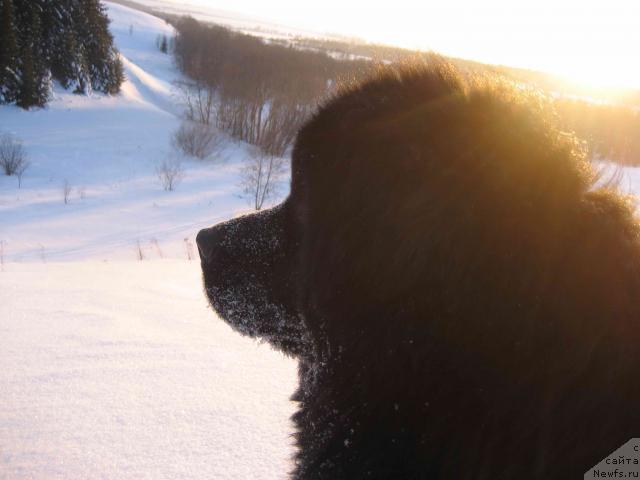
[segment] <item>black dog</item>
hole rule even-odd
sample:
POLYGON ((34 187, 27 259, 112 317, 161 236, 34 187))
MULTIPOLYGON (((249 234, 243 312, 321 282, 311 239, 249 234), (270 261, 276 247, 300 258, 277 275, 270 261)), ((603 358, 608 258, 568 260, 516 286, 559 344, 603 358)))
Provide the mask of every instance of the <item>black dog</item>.
POLYGON ((640 431, 640 231, 628 202, 614 191, 593 189, 594 175, 570 136, 554 131, 544 110, 520 93, 484 82, 465 83, 451 67, 441 63, 431 67, 391 68, 329 101, 299 133, 293 153, 291 195, 282 205, 269 211, 233 220, 198 233, 206 294, 218 314, 241 333, 263 339, 300 361, 299 411, 295 414, 297 451, 294 479, 454 479, 577 478, 640 431))

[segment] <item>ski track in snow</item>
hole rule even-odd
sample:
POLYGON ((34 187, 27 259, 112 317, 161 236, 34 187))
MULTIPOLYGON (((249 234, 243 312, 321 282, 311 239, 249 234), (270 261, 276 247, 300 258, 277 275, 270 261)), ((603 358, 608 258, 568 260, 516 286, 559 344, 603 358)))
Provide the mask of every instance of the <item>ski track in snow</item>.
POLYGON ((249 211, 248 203, 240 197, 239 172, 248 147, 229 140, 215 158, 205 161, 183 160, 186 176, 174 192, 163 192, 155 174, 156 165, 170 152, 170 136, 179 124, 180 109, 172 82, 181 78, 169 57, 154 46, 158 34, 173 34, 165 21, 119 5, 107 3, 112 31, 123 58, 127 79, 119 95, 82 97, 57 88, 48 108, 26 112, 11 106, 0 106, 0 132, 12 132, 23 140, 31 163, 20 190, 14 177, 0 176, 0 366, 0 479, 280 479, 292 469, 291 415, 295 406, 289 399, 297 384, 296 363, 267 346, 237 335, 207 307, 201 285, 199 261, 186 261, 187 239, 195 252, 195 234, 201 228, 249 211), (69 204, 65 206, 61 187, 66 179, 73 188, 69 204), (138 243, 146 261, 136 262, 138 243))

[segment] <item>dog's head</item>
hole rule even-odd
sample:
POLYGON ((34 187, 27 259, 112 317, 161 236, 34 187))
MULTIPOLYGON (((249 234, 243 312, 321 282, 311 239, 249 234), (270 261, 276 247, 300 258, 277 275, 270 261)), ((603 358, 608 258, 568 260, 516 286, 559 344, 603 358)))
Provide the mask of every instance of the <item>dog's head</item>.
MULTIPOLYGON (((406 434, 395 458, 400 466, 415 447, 431 468, 465 469, 483 477, 533 467, 556 474, 557 465, 591 465, 637 431, 621 412, 637 403, 640 327, 640 231, 630 205, 615 191, 593 189, 594 173, 570 136, 557 132, 534 100, 512 90, 479 84, 467 86, 449 66, 392 70, 348 90, 322 108, 299 132, 293 152, 291 194, 285 202, 272 210, 235 219, 199 232, 198 239, 207 296, 220 316, 242 333, 263 339, 290 354, 301 358, 302 412, 295 417, 302 431, 297 438, 305 453, 301 476, 315 468, 313 450, 334 440, 335 452, 345 453, 344 436, 360 435, 360 447, 350 450, 354 456, 371 449, 368 460, 350 460, 357 467, 377 458, 394 463, 387 439, 406 434), (504 451, 514 464, 505 467, 504 451), (473 469, 482 463, 486 476, 473 469), (359 432, 357 425, 367 425, 371 430, 359 432), (589 445, 580 445, 583 438, 594 439, 589 445)), ((427 464, 414 467, 423 475, 427 464)))
POLYGON ((442 64, 428 68, 392 69, 363 84, 350 88, 322 108, 298 134, 293 152, 291 194, 283 204, 268 211, 242 217, 201 231, 197 237, 207 295, 216 312, 241 333, 261 338, 292 355, 300 356, 313 350, 324 355, 350 348, 359 356, 393 344, 395 348, 430 334, 469 351, 487 349, 477 354, 510 369, 509 354, 493 358, 500 345, 515 355, 526 325, 547 318, 536 327, 541 338, 562 332, 569 339, 582 326, 627 305, 604 285, 623 262, 619 246, 629 246, 638 233, 630 210, 618 196, 591 192, 593 173, 571 138, 554 130, 532 100, 504 87, 466 84, 450 66, 442 64), (581 262, 595 266, 594 276, 582 271, 581 262), (473 342, 487 337, 486 346, 473 342), (389 322, 372 321, 381 316, 389 322))

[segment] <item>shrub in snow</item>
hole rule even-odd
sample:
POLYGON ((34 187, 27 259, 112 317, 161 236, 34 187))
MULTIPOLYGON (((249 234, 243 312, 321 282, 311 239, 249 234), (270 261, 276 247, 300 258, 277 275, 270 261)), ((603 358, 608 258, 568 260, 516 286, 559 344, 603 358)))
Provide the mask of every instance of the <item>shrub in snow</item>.
POLYGON ((21 188, 22 178, 25 172, 30 165, 30 163, 26 160, 20 164, 15 173, 16 176, 18 180, 18 188, 21 188))
POLYGON ((172 146, 187 155, 201 159, 203 159, 214 153, 219 147, 221 142, 221 138, 218 131, 211 126, 193 122, 185 121, 181 125, 174 133, 172 137, 172 146))
POLYGON ((0 166, 6 175, 17 175, 20 183, 22 175, 29 165, 24 147, 19 139, 13 135, 8 133, 0 136, 0 166))
POLYGON ((185 174, 179 159, 175 158, 167 158, 160 163, 156 170, 159 179, 165 191, 173 191, 179 182, 183 179, 185 174))
POLYGON ((256 148, 247 158, 241 174, 242 176, 241 185, 245 194, 257 212, 263 207, 264 203, 277 197, 279 190, 279 182, 286 168, 286 161, 284 158, 268 154, 256 148))

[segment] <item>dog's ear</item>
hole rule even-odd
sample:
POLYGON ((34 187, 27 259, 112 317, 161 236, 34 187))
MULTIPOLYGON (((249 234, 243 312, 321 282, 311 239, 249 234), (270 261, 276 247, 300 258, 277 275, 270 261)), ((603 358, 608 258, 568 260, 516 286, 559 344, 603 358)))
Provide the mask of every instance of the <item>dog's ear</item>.
POLYGON ((294 282, 292 242, 287 224, 287 208, 284 204, 270 210, 238 218, 200 231, 196 238, 201 258, 205 291, 211 305, 225 321, 242 334, 268 341, 273 346, 290 355, 299 356, 305 353, 305 336, 303 326, 296 308, 294 282))

